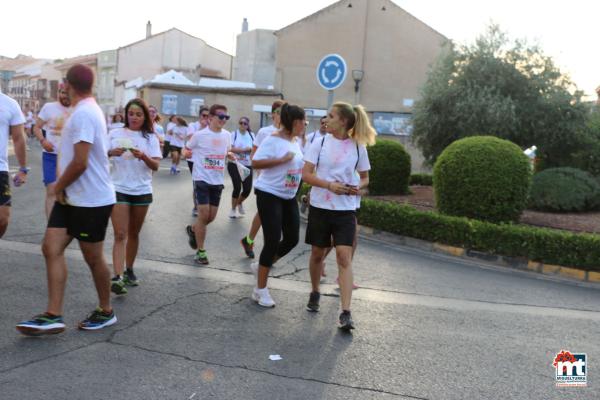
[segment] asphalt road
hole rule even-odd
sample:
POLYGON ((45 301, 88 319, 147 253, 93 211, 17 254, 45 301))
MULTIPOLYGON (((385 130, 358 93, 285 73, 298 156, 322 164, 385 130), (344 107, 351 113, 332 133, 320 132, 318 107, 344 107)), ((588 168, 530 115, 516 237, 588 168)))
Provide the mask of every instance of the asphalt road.
MULTIPOLYGON (((310 289, 307 272, 309 249, 302 243, 275 266, 270 284, 277 308, 262 310, 249 299, 253 284, 248 262, 238 243, 248 227, 255 208, 253 196, 247 201, 248 216, 231 221, 227 216, 231 185, 227 183, 218 218, 210 227, 206 246, 211 263, 208 267, 196 267, 183 227, 191 221, 191 180, 186 169, 178 176, 169 176, 167 161, 155 177, 155 198, 142 233, 142 242, 136 266, 142 285, 113 300, 119 324, 98 333, 81 332, 73 327, 97 304, 92 282, 75 243, 68 252, 69 274, 65 313, 68 331, 61 335, 44 338, 21 337, 13 327, 19 321, 43 310, 46 302, 45 269, 39 246, 45 227, 38 147, 34 144, 29 154, 33 170, 26 186, 14 189, 13 218, 0 247, 0 399, 105 399, 121 397, 131 399, 396 399, 600 399, 596 360, 600 360, 600 288, 553 281, 539 275, 478 264, 360 237, 355 263, 356 282, 362 287, 354 292, 353 314, 358 327, 351 336, 339 333, 336 327, 339 306, 334 257, 329 259, 321 313, 311 314, 304 309, 310 289), (588 354, 588 388, 556 388, 552 360, 561 349, 588 354), (274 354, 282 355, 280 361, 268 360, 274 354)), ((105 251, 110 254, 113 239, 110 229, 105 251)))

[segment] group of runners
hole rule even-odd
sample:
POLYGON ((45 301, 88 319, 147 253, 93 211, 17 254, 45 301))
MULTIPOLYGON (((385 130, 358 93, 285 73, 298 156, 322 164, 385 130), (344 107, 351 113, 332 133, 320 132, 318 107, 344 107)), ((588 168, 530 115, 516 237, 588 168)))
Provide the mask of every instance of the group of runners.
MULTIPOLYGON (((65 249, 73 239, 77 239, 96 286, 99 304, 79 325, 80 330, 97 330, 116 323, 117 318, 111 305, 110 291, 120 295, 139 283, 133 268, 139 245, 139 235, 153 197, 152 178, 164 155, 172 154, 171 174, 177 174, 180 157, 186 158, 192 176, 195 223, 186 227, 189 244, 195 251, 194 262, 204 265, 210 262, 205 244, 208 227, 217 214, 225 181, 225 169, 229 173, 233 187, 229 218, 238 218, 246 213, 243 204, 251 194, 253 174, 257 209, 249 231, 240 242, 247 257, 254 258, 254 240, 262 226, 264 241, 258 260, 249 264, 257 282, 250 297, 264 308, 276 305, 267 287, 270 268, 298 244, 300 228, 298 193, 303 181, 313 187, 301 206, 309 208, 305 242, 311 246, 310 267, 311 287, 306 309, 313 312, 319 311, 321 279, 327 254, 335 248, 341 298, 340 329, 355 329, 350 310, 353 285, 352 260, 356 246, 356 211, 359 207, 361 194, 367 189, 370 166, 366 147, 375 142, 375 133, 363 108, 340 102, 333 104, 316 132, 306 135, 306 115, 302 107, 279 100, 272 104, 272 126, 261 128, 255 136, 250 130, 248 117, 241 117, 234 133, 223 129, 230 117, 226 106, 217 104, 199 109, 198 121, 189 124, 175 116, 163 131, 157 110, 140 99, 133 99, 125 106, 123 126, 113 127, 108 134, 104 116, 92 95, 93 71, 84 65, 75 65, 68 71, 57 102, 46 104, 40 111, 34 131, 43 149, 43 167, 48 222, 42 245, 48 280, 48 305, 45 312, 18 324, 16 329, 29 336, 64 332, 63 303, 67 274, 65 249), (102 253, 109 218, 114 229, 113 274, 102 253)), ((0 115, 0 143, 7 143, 10 131, 20 168, 14 183, 25 183, 27 171, 23 135, 23 114, 14 102, 12 115, 0 115)), ((6 229, 11 202, 5 151, 0 160, 0 234, 6 229)), ((11 99, 1 94, 3 103, 11 99)))

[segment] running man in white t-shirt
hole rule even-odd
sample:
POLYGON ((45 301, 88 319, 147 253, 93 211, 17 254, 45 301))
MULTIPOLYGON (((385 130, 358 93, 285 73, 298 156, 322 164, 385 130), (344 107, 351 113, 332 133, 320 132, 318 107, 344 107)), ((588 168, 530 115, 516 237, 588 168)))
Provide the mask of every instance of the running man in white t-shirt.
POLYGON ((207 226, 216 218, 224 184, 224 172, 227 159, 235 159, 234 155, 230 153, 231 143, 231 134, 222 128, 231 117, 227 114, 227 107, 215 103, 209 110, 209 126, 203 130, 195 133, 185 147, 186 156, 194 158, 193 177, 198 206, 198 215, 197 220, 193 228, 189 225, 185 228, 189 238, 189 243, 192 248, 197 250, 195 257, 195 261, 200 264, 208 264, 209 262, 204 245, 207 232, 207 226))
POLYGON ((138 286, 138 281, 133 268, 139 245, 139 235, 150 205, 153 200, 152 191, 152 182, 153 172, 158 170, 161 157, 159 139, 153 131, 153 121, 150 112, 143 99, 137 98, 128 102, 125 108, 125 127, 111 131, 109 135, 109 146, 108 155, 112 158, 113 164, 111 176, 116 192, 116 203, 113 209, 111 217, 114 233, 113 262, 114 276, 111 283, 111 291, 117 294, 124 294, 128 292, 125 286, 138 286))
POLYGON ((66 75, 66 88, 74 110, 63 128, 58 166, 59 174, 55 189, 56 202, 51 212, 43 241, 42 248, 46 263, 48 283, 48 305, 45 312, 17 325, 17 329, 24 334, 31 335, 53 334, 64 331, 65 325, 62 317, 64 296, 67 277, 67 267, 64 252, 73 239, 77 239, 85 261, 91 270, 100 305, 85 319, 79 323, 79 328, 85 330, 97 330, 116 323, 117 319, 111 306, 110 295, 110 273, 102 251, 107 225, 115 200, 115 191, 110 177, 105 117, 92 95, 94 73, 88 66, 77 64, 69 69, 66 75))
MULTIPOLYGON (((252 159, 259 146, 265 138, 273 134, 279 129, 280 123, 280 114, 281 108, 285 101, 281 100, 277 100, 272 103, 272 111, 271 115, 273 123, 272 125, 259 129, 254 140, 250 157, 252 159)), ((250 229, 248 234, 240 240, 241 244, 246 256, 253 259, 255 257, 253 248, 254 244, 254 240, 261 226, 261 221, 258 211, 253 218, 250 229)))
POLYGON ((14 151, 20 166, 19 171, 15 177, 13 182, 18 185, 26 182, 27 174, 29 170, 26 166, 26 143, 24 129, 25 118, 17 102, 13 99, 0 92, 0 238, 4 235, 10 219, 11 195, 8 159, 8 151, 9 137, 13 140, 14 151))
POLYGON ((251 268, 257 279, 257 284, 252 293, 252 299, 264 307, 273 307, 275 303, 272 298, 267 287, 267 282, 270 269, 275 261, 286 255, 297 245, 299 237, 299 216, 298 205, 295 197, 300 184, 303 163, 301 147, 296 139, 305 132, 305 113, 303 109, 294 105, 284 104, 281 108, 281 129, 275 134, 265 138, 256 152, 252 161, 253 168, 262 170, 255 184, 257 207, 263 226, 264 246, 260 255, 259 262, 252 262, 251 268))
POLYGON ((39 141, 43 149, 42 158, 42 162, 43 182, 46 188, 45 212, 48 219, 56 198, 54 194, 57 175, 57 161, 62 129, 70 113, 70 101, 63 83, 58 88, 58 101, 45 104, 40 111, 35 125, 33 129, 34 134, 39 141), (45 132, 45 137, 42 131, 42 128, 45 132))
POLYGON ((304 157, 305 163, 302 176, 304 181, 312 186, 306 238, 306 243, 311 245, 310 270, 312 289, 307 306, 308 311, 319 311, 321 268, 328 249, 334 245, 339 269, 339 281, 341 297, 341 313, 339 318, 340 328, 347 331, 354 328, 350 310, 353 283, 352 264, 353 247, 357 223, 356 219, 357 197, 369 184, 368 172, 370 167, 366 146, 375 144, 375 130, 371 127, 367 114, 362 106, 355 106, 342 102, 337 102, 330 108, 326 121, 328 134, 311 145, 304 157))
MULTIPOLYGON (((208 126, 209 118, 209 108, 205 106, 201 106, 199 110, 199 119, 189 125, 189 129, 187 138, 186 142, 190 140, 193 135, 197 132, 203 130, 208 126)), ((193 158, 188 158, 186 159, 192 178, 192 187, 193 207, 192 216, 197 217, 198 215, 194 181, 193 180, 193 158)))

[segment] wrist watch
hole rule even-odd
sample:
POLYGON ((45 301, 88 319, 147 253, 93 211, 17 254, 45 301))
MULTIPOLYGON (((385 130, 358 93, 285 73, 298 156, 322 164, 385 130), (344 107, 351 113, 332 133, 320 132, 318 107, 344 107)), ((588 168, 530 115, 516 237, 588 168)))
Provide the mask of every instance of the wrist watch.
POLYGON ((31 170, 27 167, 20 167, 19 170, 19 172, 21 172, 25 174, 29 174, 27 173, 31 170))

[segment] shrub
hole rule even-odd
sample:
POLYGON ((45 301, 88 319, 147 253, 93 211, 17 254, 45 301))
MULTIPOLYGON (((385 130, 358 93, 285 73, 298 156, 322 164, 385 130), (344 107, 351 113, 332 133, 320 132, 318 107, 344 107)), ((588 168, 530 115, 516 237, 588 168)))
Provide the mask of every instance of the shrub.
POLYGON ((378 140, 376 144, 368 148, 369 159, 371 166, 371 170, 369 174, 369 193, 376 195, 401 194, 409 194, 408 184, 411 168, 411 160, 403 145, 397 142, 389 140, 378 140))
POLYGON ((409 183, 411 185, 432 186, 433 184, 433 176, 430 174, 421 173, 419 174, 413 174, 410 176, 409 183))
POLYGON ((526 206, 531 174, 531 169, 527 158, 519 147, 509 141, 490 136, 475 136, 456 141, 446 148, 438 159, 434 167, 433 181, 436 195, 436 203, 440 212, 450 215, 461 216, 494 222, 505 222, 516 221, 526 206))
POLYGON ((586 211, 597 209, 600 205, 600 186, 596 180, 587 172, 573 168, 566 167, 562 168, 551 168, 538 173, 533 176, 529 202, 530 207, 538 210, 562 212, 575 211, 586 211))
POLYGON ((368 199, 363 199, 357 219, 361 225, 396 234, 499 255, 514 257, 522 257, 535 261, 572 267, 592 271, 600 271, 600 236, 593 234, 577 234, 564 231, 511 224, 498 224, 461 217, 455 217, 432 212, 425 212, 416 210, 410 206, 397 203, 368 199))

